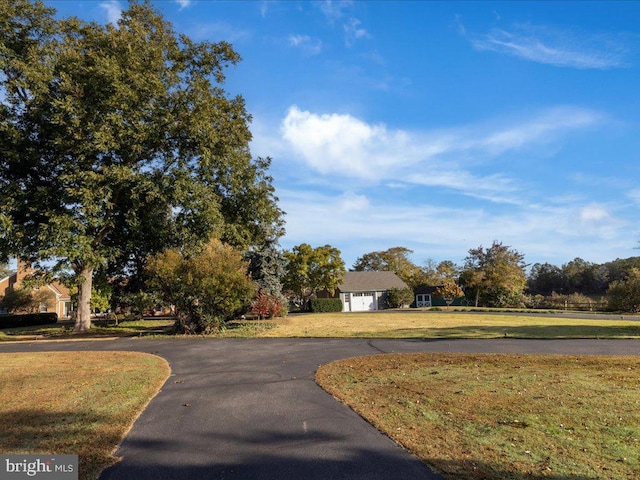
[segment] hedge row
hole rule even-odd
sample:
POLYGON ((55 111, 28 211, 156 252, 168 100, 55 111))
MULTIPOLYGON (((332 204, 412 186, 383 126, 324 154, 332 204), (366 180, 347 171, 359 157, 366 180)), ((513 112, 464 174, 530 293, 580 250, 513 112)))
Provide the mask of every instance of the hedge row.
POLYGON ((4 315, 0 316, 0 329, 9 328, 44 325, 57 323, 58 317, 56 313, 50 312, 48 313, 18 314, 4 315))
POLYGON ((322 312, 343 312, 343 306, 342 301, 338 298, 316 298, 311 300, 310 307, 311 312, 319 313, 322 312))

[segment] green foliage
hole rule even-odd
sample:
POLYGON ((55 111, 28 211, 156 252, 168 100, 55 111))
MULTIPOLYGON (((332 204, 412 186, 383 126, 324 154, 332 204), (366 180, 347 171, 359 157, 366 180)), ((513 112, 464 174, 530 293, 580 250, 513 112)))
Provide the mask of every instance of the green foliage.
POLYGON ((98 289, 94 286, 92 290, 91 303, 90 303, 92 311, 107 312, 110 308, 111 293, 109 289, 98 289))
POLYGON ((71 18, 56 19, 52 10, 26 0, 0 0, 0 198, 0 252, 33 261, 36 269, 49 259, 57 262, 56 268, 73 270, 78 286, 78 330, 88 330, 93 269, 109 266, 109 273, 134 272, 141 275, 148 255, 170 247, 199 248, 214 235, 231 244, 244 248, 281 235, 283 221, 268 171, 270 159, 251 160, 249 116, 242 97, 229 97, 222 87, 225 69, 241 60, 229 43, 197 43, 176 32, 149 3, 132 2, 115 27, 71 18))
POLYGON ((611 310, 636 313, 640 312, 640 269, 636 268, 632 268, 629 273, 626 279, 614 281, 610 286, 607 295, 608 301, 608 305, 611 310))
POLYGON ((578 292, 584 294, 602 294, 606 291, 608 282, 607 277, 607 270, 606 266, 588 262, 580 258, 576 258, 562 266, 562 272, 565 279, 566 287, 563 293, 574 293, 578 292))
POLYGON ((411 305, 415 299, 413 290, 409 288, 403 289, 396 288, 392 288, 387 292, 386 299, 387 306, 391 308, 402 308, 400 307, 411 305))
POLYGON ((500 242, 494 241, 490 248, 485 249, 481 246, 474 249, 470 249, 461 274, 461 281, 468 296, 471 292, 475 297, 475 306, 501 307, 516 306, 521 305, 523 292, 526 283, 524 255, 500 242))
POLYGON ((261 319, 265 318, 282 317, 287 316, 287 309, 286 300, 284 300, 282 296, 278 296, 270 295, 262 291, 251 304, 251 308, 250 310, 252 314, 257 316, 261 319))
POLYGON ((342 301, 338 298, 312 298, 310 301, 310 311, 316 313, 341 312, 343 311, 343 306, 342 301))
POLYGON ((368 253, 357 259, 353 266, 354 271, 393 271, 402 280, 408 285, 413 288, 419 285, 429 283, 430 278, 428 274, 410 260, 409 256, 413 251, 404 247, 393 247, 383 251, 377 251, 368 253))
POLYGON ((17 314, 0 316, 0 329, 9 328, 32 326, 55 324, 58 320, 57 314, 49 312, 50 313, 37 313, 17 314))
POLYGON ((284 252, 287 263, 285 271, 284 284, 284 289, 302 305, 305 305, 311 296, 322 290, 326 290, 332 294, 341 282, 346 271, 338 249, 329 245, 313 248, 309 244, 304 243, 295 247, 290 251, 284 252))
POLYGON ((151 279, 149 284, 167 304, 175 305, 178 319, 176 326, 180 333, 208 333, 219 330, 238 313, 248 306, 256 291, 256 286, 247 273, 247 264, 242 258, 241 253, 232 247, 217 240, 212 240, 198 253, 189 256, 176 249, 171 249, 155 255, 149 259, 147 271, 151 279))
POLYGON ((121 294, 118 298, 119 304, 118 306, 131 313, 137 318, 141 317, 145 315, 151 315, 157 304, 161 303, 160 299, 157 293, 152 291, 148 292, 144 291, 140 291, 136 292, 128 292, 121 294))
POLYGON ((270 241, 260 246, 252 248, 245 254, 245 258, 249 261, 249 272, 252 278, 257 284, 260 290, 268 295, 279 298, 283 302, 287 302, 282 293, 282 280, 285 274, 286 260, 283 253, 277 247, 276 242, 270 241))

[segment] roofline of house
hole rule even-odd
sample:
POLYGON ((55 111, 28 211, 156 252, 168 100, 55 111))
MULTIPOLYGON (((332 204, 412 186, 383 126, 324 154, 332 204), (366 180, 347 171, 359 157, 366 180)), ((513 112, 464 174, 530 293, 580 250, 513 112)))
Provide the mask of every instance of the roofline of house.
POLYGON ((4 278, 0 278, 0 282, 4 282, 4 281, 9 279, 11 277, 17 274, 17 272, 12 272, 14 273, 11 273, 5 277, 4 278))

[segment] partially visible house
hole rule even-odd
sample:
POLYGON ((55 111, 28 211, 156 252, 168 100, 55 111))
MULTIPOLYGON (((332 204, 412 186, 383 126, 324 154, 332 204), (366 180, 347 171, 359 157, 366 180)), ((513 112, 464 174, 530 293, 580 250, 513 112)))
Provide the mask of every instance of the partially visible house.
POLYGON ((387 271, 365 271, 363 272, 347 272, 344 277, 342 284, 337 287, 337 293, 343 304, 343 311, 347 312, 366 311, 377 310, 387 308, 386 298, 388 291, 394 288, 403 289, 410 288, 395 273, 387 271))
MULTIPOLYGON (((439 286, 433 286, 421 285, 414 288, 415 300, 415 308, 422 308, 436 306, 447 306, 445 299, 439 296, 436 296, 435 293, 439 286)), ((463 297, 454 299, 452 306, 460 306, 465 305, 466 299, 463 297)))
MULTIPOLYGON (((33 288, 34 292, 44 292, 39 296, 42 300, 39 306, 40 313, 49 312, 53 312, 57 314, 59 319, 70 318, 72 310, 72 305, 70 293, 67 287, 56 281, 42 286, 33 288)), ((27 275, 31 274, 35 271, 20 261, 16 272, 4 278, 0 279, 0 297, 3 297, 8 291, 19 289, 22 285, 23 280, 27 275)), ((0 314, 5 314, 8 312, 0 310, 0 314)))

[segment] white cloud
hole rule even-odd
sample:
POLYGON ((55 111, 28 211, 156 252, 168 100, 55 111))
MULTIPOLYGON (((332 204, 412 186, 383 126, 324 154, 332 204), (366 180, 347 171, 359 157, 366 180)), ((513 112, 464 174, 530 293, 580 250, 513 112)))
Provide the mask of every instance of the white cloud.
POLYGON ((374 191, 363 200, 364 195, 350 192, 340 195, 310 191, 296 191, 282 188, 279 192, 282 207, 287 213, 287 234, 282 243, 285 249, 312 239, 315 244, 330 244, 340 249, 348 266, 359 256, 367 252, 402 245, 414 250, 414 261, 419 264, 429 258, 460 262, 470 248, 489 244, 494 240, 499 240, 525 254, 528 262, 545 261, 560 264, 578 256, 596 262, 608 261, 616 257, 621 250, 628 248, 631 256, 633 241, 626 246, 614 238, 628 227, 602 206, 573 204, 562 207, 516 206, 501 214, 491 214, 479 207, 447 207, 425 200, 408 204, 386 199, 375 199, 374 191), (580 216, 583 212, 588 220, 584 225, 580 216), (348 208, 352 200, 356 208, 348 208))
POLYGON ((190 6, 192 2, 191 0, 175 0, 176 3, 179 4, 181 10, 190 6))
POLYGON ((269 5, 267 1, 262 1, 260 5, 260 13, 262 18, 265 18, 267 14, 269 9, 269 5))
POLYGON ((484 163, 504 153, 529 146, 548 142, 570 131, 590 127, 603 120, 596 112, 568 107, 548 110, 518 123, 510 121, 508 125, 481 126, 437 131, 411 132, 399 129, 391 129, 383 124, 370 124, 349 114, 317 114, 292 106, 280 126, 282 137, 293 152, 293 157, 318 173, 331 178, 349 178, 377 184, 383 179, 387 181, 448 188, 475 197, 502 203, 517 203, 521 201, 514 193, 518 186, 505 174, 474 174, 469 169, 471 164, 484 163))
POLYGON ((599 223, 605 221, 610 217, 607 211, 603 206, 597 204, 593 204, 583 207, 580 211, 580 220, 582 224, 599 223))
POLYGON ((509 31, 501 29, 495 29, 486 34, 473 36, 471 42, 475 49, 492 51, 505 54, 540 63, 563 67, 582 69, 606 69, 624 66, 627 53, 622 36, 605 34, 597 35, 580 35, 573 32, 556 30, 545 27, 526 25, 517 25, 509 31))
POLYGON ((197 24, 190 33, 190 36, 195 40, 202 40, 211 41, 224 40, 233 43, 245 40, 252 36, 251 31, 241 29, 236 26, 223 22, 213 22, 209 23, 197 24))
POLYGON ((364 195, 359 195, 352 192, 347 192, 340 197, 339 210, 344 213, 349 212, 360 211, 364 211, 369 207, 370 203, 368 198, 364 195))
POLYGON ((341 18, 345 15, 345 10, 349 9, 353 6, 353 2, 348 0, 325 0, 321 2, 320 1, 319 5, 321 12, 326 16, 328 20, 332 21, 341 18))
POLYGON ((317 39, 313 39, 307 35, 293 35, 293 34, 289 36, 288 41, 289 45, 300 49, 306 54, 311 55, 315 55, 321 53, 322 49, 322 44, 321 40, 317 39))
POLYGON ((380 174, 380 169, 386 169, 391 165, 400 161, 397 153, 392 157, 387 155, 389 148, 396 148, 400 151, 407 149, 407 136, 403 131, 389 132, 384 125, 370 125, 348 114, 331 114, 317 115, 294 106, 290 108, 282 126, 283 137, 303 159, 307 163, 314 169, 324 174, 341 172, 346 175, 364 178, 377 178, 380 174))
POLYGON ((494 154, 501 153, 508 150, 522 147, 533 142, 545 141, 571 130, 585 128, 598 124, 603 119, 601 115, 593 111, 570 107, 558 107, 542 113, 534 118, 489 134, 483 141, 484 146, 494 154))
POLYGON ((345 44, 348 46, 352 46, 356 40, 371 38, 371 36, 366 29, 362 27, 361 21, 355 18, 351 18, 348 22, 343 25, 343 27, 345 34, 345 44))
POLYGON ((456 30, 458 34, 462 36, 466 36, 467 31, 466 28, 462 22, 461 16, 457 13, 454 18, 453 28, 456 30))
POLYGON ((633 201, 638 205, 640 205, 640 189, 634 189, 626 193, 628 198, 629 198, 633 201))
POLYGON ((118 0, 110 0, 105 2, 100 3, 99 5, 106 13, 107 18, 107 22, 116 25, 120 19, 122 14, 122 8, 118 0))

